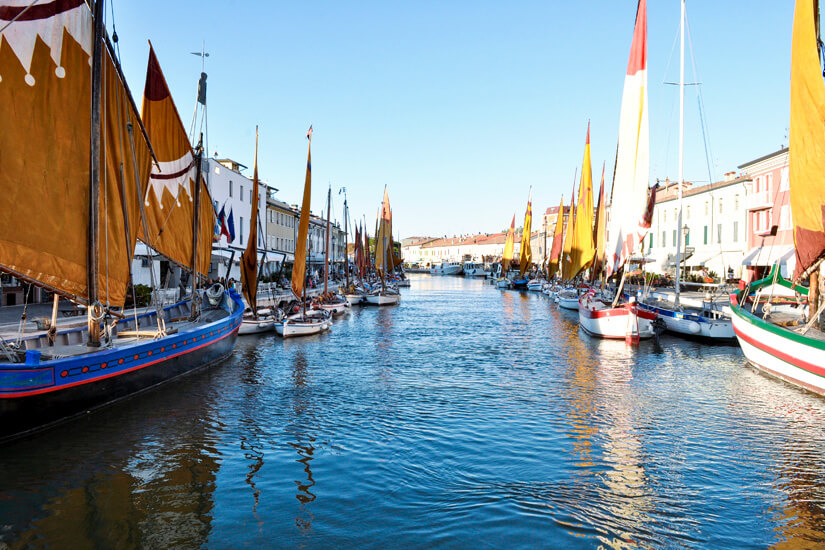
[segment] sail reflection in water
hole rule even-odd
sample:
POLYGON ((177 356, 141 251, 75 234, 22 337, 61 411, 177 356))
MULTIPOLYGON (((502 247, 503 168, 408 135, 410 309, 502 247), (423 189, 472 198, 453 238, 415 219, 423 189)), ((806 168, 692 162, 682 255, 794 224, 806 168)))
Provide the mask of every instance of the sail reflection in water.
POLYGON ((813 547, 825 545, 825 441, 821 438, 825 400, 746 369, 737 346, 705 346, 666 335, 635 347, 588 337, 577 326, 575 313, 561 310, 541 293, 503 292, 480 280, 416 276, 398 308, 357 309, 322 338, 295 340, 256 335, 238 343, 234 357, 222 365, 33 438, 5 446, 0 466, 0 545, 72 547, 196 547, 347 546, 456 547, 477 545, 479 540, 492 547, 723 548, 782 546, 813 547))

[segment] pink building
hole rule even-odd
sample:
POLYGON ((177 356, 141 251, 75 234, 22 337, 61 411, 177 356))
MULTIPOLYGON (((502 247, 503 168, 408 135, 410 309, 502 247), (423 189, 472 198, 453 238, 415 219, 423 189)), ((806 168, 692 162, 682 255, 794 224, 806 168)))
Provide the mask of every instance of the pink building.
POLYGON ((766 275, 773 263, 780 262, 782 276, 792 276, 795 265, 795 259, 789 189, 789 159, 788 148, 782 149, 739 166, 740 170, 751 179, 746 198, 748 251, 743 260, 743 280, 751 281, 766 275))

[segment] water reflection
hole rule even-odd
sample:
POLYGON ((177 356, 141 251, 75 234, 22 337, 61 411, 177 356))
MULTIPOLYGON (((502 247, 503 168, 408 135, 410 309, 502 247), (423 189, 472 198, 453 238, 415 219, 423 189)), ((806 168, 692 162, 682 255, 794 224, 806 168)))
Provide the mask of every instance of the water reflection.
POLYGON ((303 476, 294 480, 297 490, 295 497, 300 504, 299 513, 295 519, 295 525, 302 531, 306 532, 311 531, 314 517, 307 505, 315 500, 316 496, 311 490, 315 485, 311 464, 315 450, 315 437, 309 434, 316 422, 312 405, 312 389, 309 374, 309 366, 303 348, 298 348, 292 360, 292 379, 293 383, 292 404, 292 415, 285 431, 295 440, 287 443, 294 449, 299 457, 295 462, 301 464, 303 476))

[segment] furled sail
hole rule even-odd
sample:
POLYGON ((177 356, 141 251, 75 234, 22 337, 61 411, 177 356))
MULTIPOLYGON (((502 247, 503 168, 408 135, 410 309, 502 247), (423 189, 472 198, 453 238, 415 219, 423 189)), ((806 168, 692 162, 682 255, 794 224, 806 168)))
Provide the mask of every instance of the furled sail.
POLYGON ((796 275, 800 274, 816 263, 825 253, 825 220, 823 216, 825 201, 825 87, 823 80, 818 47, 818 2, 814 0, 797 0, 793 26, 790 98, 790 191, 796 253, 796 275))
POLYGON ((647 55, 646 34, 646 0, 639 0, 633 38, 623 92, 620 116, 617 154, 613 187, 611 191, 611 217, 608 229, 609 240, 606 245, 606 276, 610 276, 620 269, 627 259, 636 249, 649 228, 649 223, 645 225, 644 214, 648 196, 649 168, 649 133, 646 61, 647 55))
POLYGON ((532 211, 531 200, 532 188, 530 188, 522 235, 520 246, 520 275, 523 275, 529 268, 532 261, 532 253, 530 245, 531 235, 532 211))
MULTIPOLYGON (((0 196, 10 205, 0 217, 0 270, 84 302, 89 296, 87 268, 89 245, 91 108, 91 56, 94 42, 93 17, 84 0, 64 0, 34 5, 30 1, 0 0, 0 93, 0 196)), ((124 303, 139 222, 139 186, 146 188, 150 167, 150 152, 133 102, 108 49, 104 44, 101 86, 102 108, 98 245, 96 249, 98 300, 115 307, 124 303)))
POLYGON ((564 216, 564 205, 563 196, 562 196, 557 216, 556 225, 554 231, 553 241, 549 259, 548 272, 548 279, 550 279, 557 273, 559 266, 559 261, 562 250, 563 244, 564 216))
MULTIPOLYGON (((141 224, 139 238, 158 252, 180 265, 193 268, 193 252, 194 187, 197 176, 197 161, 152 46, 150 45, 147 72, 141 114, 158 161, 157 165, 153 165, 148 185, 145 191, 145 208, 149 235, 145 235, 141 224)), ((214 210, 205 182, 201 180, 199 216, 198 251, 198 271, 203 277, 208 274, 211 258, 211 239, 215 222, 214 210)))
POLYGON ((502 257, 502 276, 505 276, 510 267, 513 258, 514 250, 515 215, 514 213, 509 230, 508 230, 502 257))
POLYGON ((303 292, 305 281, 306 268, 307 240, 309 225, 311 190, 311 147, 312 125, 307 132, 308 146, 308 151, 305 182, 296 244, 291 286, 296 298, 301 299, 303 292))
POLYGON ((253 313, 257 317, 258 261, 258 222, 259 188, 257 158, 258 154, 258 133, 256 128, 255 157, 253 175, 250 222, 250 228, 247 246, 241 257, 241 272, 242 290, 247 302, 253 313))
POLYGON ((571 278, 575 278, 580 273, 591 265, 595 254, 595 247, 593 241, 593 213, 592 190, 592 175, 590 151, 590 129, 588 125, 579 190, 578 202, 573 229, 573 236, 571 244, 571 278))

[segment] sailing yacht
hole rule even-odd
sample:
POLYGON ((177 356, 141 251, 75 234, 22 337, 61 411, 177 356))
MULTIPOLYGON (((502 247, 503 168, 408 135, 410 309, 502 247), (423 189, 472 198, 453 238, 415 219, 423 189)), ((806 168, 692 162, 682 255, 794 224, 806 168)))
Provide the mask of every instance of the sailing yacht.
POLYGON ((379 215, 379 226, 376 240, 375 267, 380 279, 380 287, 365 296, 366 303, 373 305, 394 305, 400 303, 400 294, 397 287, 390 286, 387 282, 387 274, 393 270, 396 265, 400 265, 400 260, 396 261, 393 250, 392 229, 392 215, 386 185, 379 215))
POLYGON ((54 292, 54 308, 49 331, 21 335, 15 342, 0 340, 0 439, 16 437, 87 412, 220 361, 232 353, 243 309, 240 296, 217 285, 200 291, 197 282, 208 270, 214 219, 211 202, 200 174, 202 147, 193 152, 151 48, 141 120, 103 26, 104 0, 95 1, 94 15, 84 0, 69 0, 30 10, 19 2, 0 1, 0 110, 4 123, 0 144, 5 160, 0 165, 0 194, 15 205, 0 218, 0 271, 54 292), (142 313, 123 310, 130 282, 130 268, 137 239, 192 271, 192 298, 142 313), (85 326, 61 329, 56 325, 57 303, 61 296, 88 307, 85 326), (157 221, 163 205, 168 235, 159 238, 157 221))
POLYGON ((529 282, 525 275, 531 265, 532 259, 532 251, 530 246, 532 214, 531 200, 532 194, 532 187, 530 187, 528 198, 520 247, 520 251, 519 272, 518 276, 511 279, 513 288, 521 290, 526 290, 529 282))
MULTIPOLYGON (((721 306, 709 300, 703 302, 698 306, 692 306, 682 303, 680 295, 681 291, 679 262, 677 261, 675 284, 675 293, 672 301, 661 295, 642 294, 639 298, 638 309, 656 314, 668 331, 682 335, 695 337, 706 340, 732 340, 735 336, 731 319, 723 311, 721 306)), ((680 32, 680 74, 679 91, 680 103, 679 116, 680 126, 678 176, 678 204, 677 227, 682 227, 682 218, 683 208, 682 201, 684 181, 683 175, 684 153, 684 46, 686 14, 685 7, 685 0, 681 0, 680 32)), ((676 257, 681 260, 681 237, 677 242, 676 257)))
MULTIPOLYGON (((608 232, 609 240, 606 244, 606 277, 612 276, 624 267, 629 258, 640 245, 650 226, 655 190, 648 189, 649 167, 649 138, 646 57, 646 0, 639 0, 630 55, 623 92, 611 209, 612 213, 608 232)), ((596 336, 606 338, 624 338, 627 343, 638 343, 639 339, 654 336, 656 314, 639 309, 634 296, 622 304, 622 289, 628 272, 625 268, 616 295, 612 298, 591 288, 579 300, 579 323, 584 330, 596 336)))
POLYGON ((748 361, 763 372, 825 396, 825 335, 820 320, 825 304, 820 295, 823 260, 825 256, 825 227, 821 214, 825 205, 825 189, 822 185, 822 175, 825 171, 823 116, 825 112, 825 89, 820 61, 822 42, 820 34, 818 3, 814 0, 797 0, 794 15, 791 60, 790 107, 790 192, 796 254, 796 272, 793 282, 782 277, 779 264, 775 264, 767 277, 752 283, 735 295, 731 302, 733 325, 736 336, 748 361), (790 304, 777 301, 773 297, 790 291, 796 299, 790 304), (807 288, 799 283, 806 278, 810 278, 807 288))

